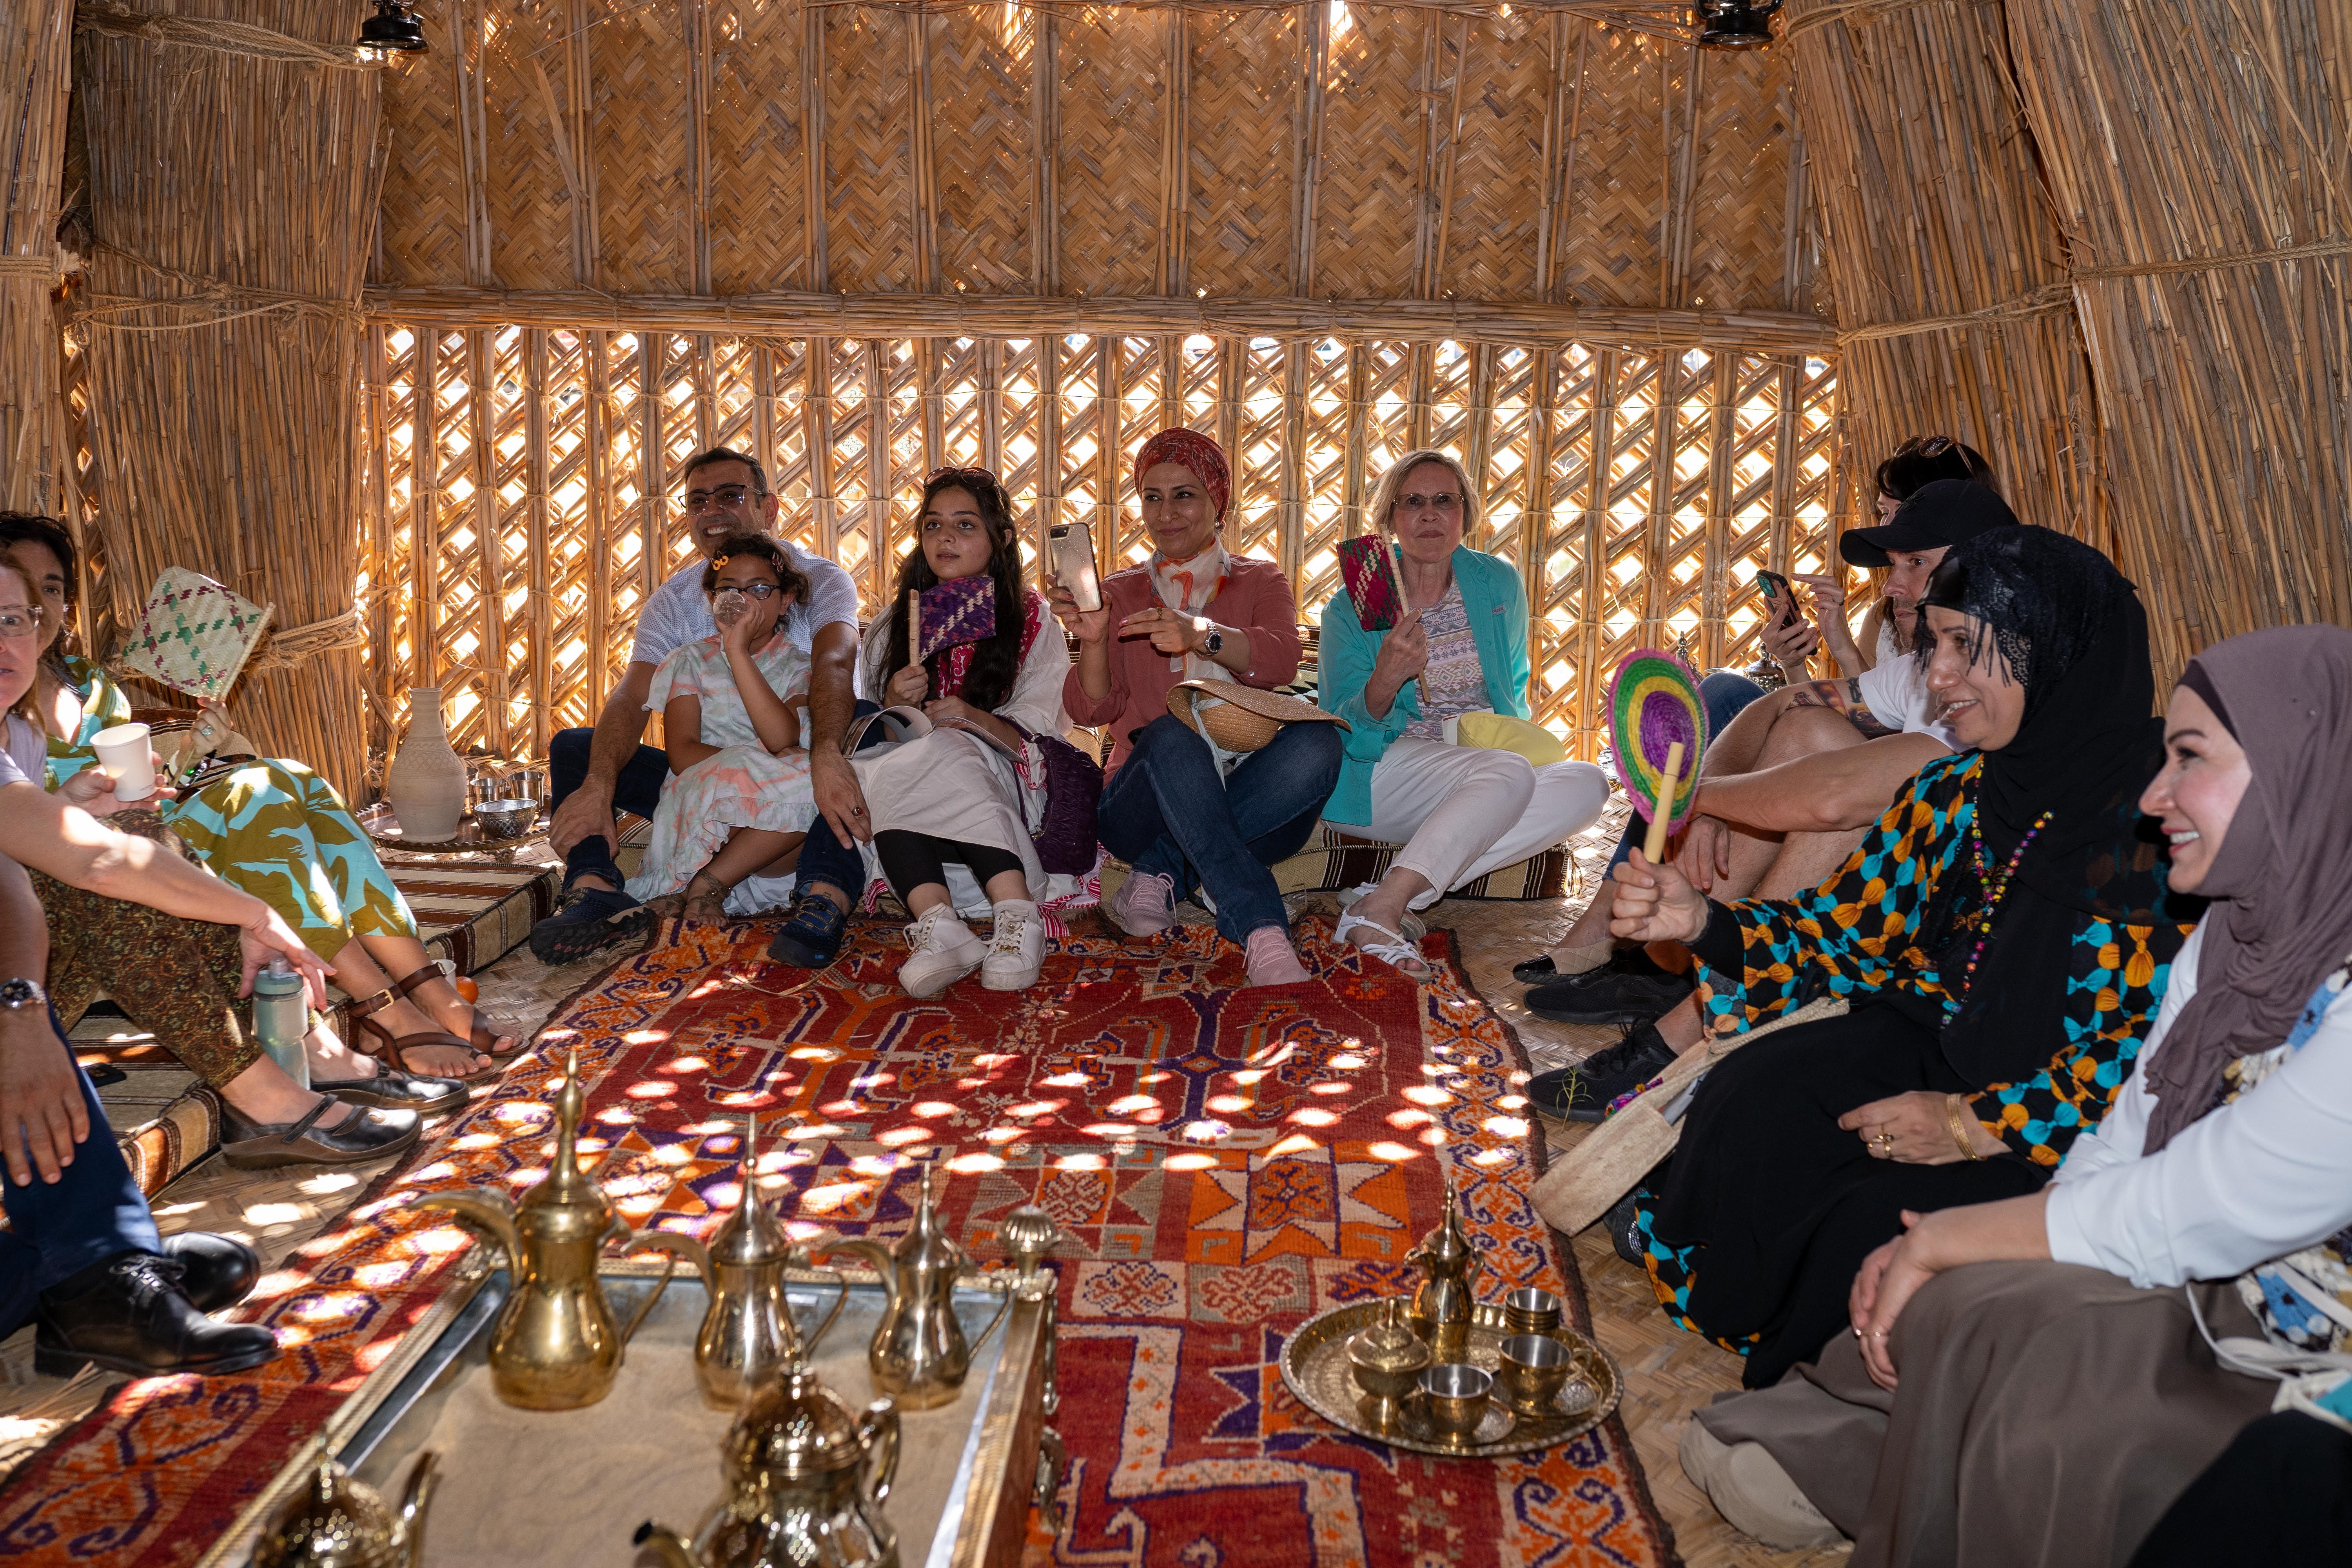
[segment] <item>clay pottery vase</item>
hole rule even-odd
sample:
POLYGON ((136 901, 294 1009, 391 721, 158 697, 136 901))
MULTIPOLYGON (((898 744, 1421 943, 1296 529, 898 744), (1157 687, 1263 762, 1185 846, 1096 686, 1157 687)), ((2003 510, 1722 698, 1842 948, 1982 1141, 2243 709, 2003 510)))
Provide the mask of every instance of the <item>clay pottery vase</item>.
POLYGON ((403 838, 422 843, 446 842, 457 838, 467 812, 468 778, 465 763, 450 744, 444 723, 440 688, 421 687, 411 689, 411 721, 385 780, 385 795, 399 821, 403 838))

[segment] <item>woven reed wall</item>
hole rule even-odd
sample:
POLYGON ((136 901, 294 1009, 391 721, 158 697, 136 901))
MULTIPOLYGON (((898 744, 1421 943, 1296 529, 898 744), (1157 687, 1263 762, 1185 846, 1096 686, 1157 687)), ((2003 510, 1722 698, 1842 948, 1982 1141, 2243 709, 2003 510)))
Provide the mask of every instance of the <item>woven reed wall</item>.
POLYGON ((2041 188, 2035 145, 2009 84, 2000 0, 1925 0, 1897 5, 1791 0, 1780 48, 1792 50, 1807 126, 1808 183, 1822 216, 1825 279, 1835 306, 1858 474, 1913 434, 1948 433, 1984 451, 2023 521, 2062 529, 2110 551, 2096 400, 2068 296, 2066 243, 2041 188))
POLYGON ((1538 712, 1586 756, 1596 748, 1601 681, 1628 649, 1684 637, 1705 664, 1745 663, 1756 656, 1753 568, 1820 569, 1837 495, 1835 379, 1826 360, 1803 355, 1307 337, 744 338, 706 333, 375 323, 368 331, 367 441, 377 482, 370 493, 373 710, 397 721, 410 684, 440 684, 457 742, 509 757, 541 756, 551 730, 590 723, 625 661, 637 604, 692 553, 680 521, 681 459, 715 442, 758 454, 782 500, 782 530, 851 570, 870 609, 882 602, 912 532, 923 477, 943 463, 986 463, 1006 477, 1032 549, 1051 521, 1087 521, 1114 564, 1147 553, 1125 467, 1143 436, 1178 422, 1214 434, 1237 460, 1227 543, 1289 569, 1311 618, 1337 585, 1332 546, 1355 532, 1378 471, 1404 450, 1438 446, 1462 458, 1480 487, 1484 515, 1475 544, 1517 562, 1531 584, 1538 712))
POLYGON ((2161 7, 2122 7, 2084 0, 2018 0, 2008 7, 2019 79, 2074 268, 2072 282, 2101 403, 2126 552, 2150 597, 2169 671, 2202 644, 2262 626, 2318 620, 2352 623, 2347 529, 2352 522, 2352 10, 2340 0, 2179 0, 2161 7))
POLYGON ((59 514, 68 509, 58 370, 58 342, 50 295, 58 281, 54 241, 64 155, 69 70, 72 0, 13 0, 0 10, 0 508, 59 514))
MULTIPOLYGON (((277 608, 282 652, 300 651, 299 664, 266 668, 267 647, 234 700, 237 722, 268 753, 300 758, 349 793, 364 784, 366 738, 357 624, 349 617, 360 569, 353 526, 362 493, 354 426, 362 323, 356 305, 377 204, 379 72, 177 42, 166 37, 97 27, 86 14, 73 43, 75 81, 87 136, 89 216, 98 243, 70 323, 107 559, 110 610, 127 622, 162 567, 190 564, 277 608)), ((368 7, 359 0, 223 0, 181 7, 299 37, 348 42, 368 7)))

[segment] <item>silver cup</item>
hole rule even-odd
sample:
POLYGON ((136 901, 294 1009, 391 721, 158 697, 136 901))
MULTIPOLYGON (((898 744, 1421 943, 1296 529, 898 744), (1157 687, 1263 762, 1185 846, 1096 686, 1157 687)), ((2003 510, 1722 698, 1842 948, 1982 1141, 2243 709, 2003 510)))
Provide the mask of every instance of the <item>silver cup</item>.
POLYGON ((1486 1415, 1494 1386, 1493 1375, 1475 1366, 1461 1363, 1448 1363, 1428 1368, 1419 1381, 1431 1425, 1442 1437, 1465 1442, 1477 1430, 1486 1415))
POLYGON ((1562 1342, 1548 1334, 1520 1334, 1506 1340, 1501 1346, 1495 1389, 1507 1405, 1521 1415, 1539 1415, 1550 1411, 1571 1371, 1571 1352, 1562 1342))

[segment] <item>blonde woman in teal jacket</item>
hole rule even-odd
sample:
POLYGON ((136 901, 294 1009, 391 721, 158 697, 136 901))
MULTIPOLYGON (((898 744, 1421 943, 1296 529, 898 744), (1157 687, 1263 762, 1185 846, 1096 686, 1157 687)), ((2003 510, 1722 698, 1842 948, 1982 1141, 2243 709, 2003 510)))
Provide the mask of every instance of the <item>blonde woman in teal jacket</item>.
POLYGON ((1348 721, 1342 773, 1323 817, 1343 830, 1404 846, 1380 883, 1359 888, 1337 931, 1339 937, 1419 980, 1430 973, 1403 931, 1407 910, 1426 907, 1445 892, 1557 844, 1597 820, 1609 798, 1606 776, 1593 764, 1567 760, 1540 765, 1516 752, 1453 744, 1457 721, 1467 713, 1495 713, 1527 721, 1531 671, 1528 598, 1518 573, 1509 563, 1463 545, 1476 519, 1474 495, 1458 463, 1440 451, 1410 452, 1381 476, 1370 510, 1375 527, 1396 549, 1406 612, 1388 632, 1366 632, 1346 591, 1328 601, 1322 615, 1320 702, 1348 721))

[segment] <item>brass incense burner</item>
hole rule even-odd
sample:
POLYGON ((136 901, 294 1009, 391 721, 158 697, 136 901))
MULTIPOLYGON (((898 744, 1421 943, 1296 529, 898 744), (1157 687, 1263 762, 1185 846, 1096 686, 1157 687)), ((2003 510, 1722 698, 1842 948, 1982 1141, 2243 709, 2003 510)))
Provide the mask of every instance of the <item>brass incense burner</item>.
POLYGON ((900 1446, 899 1412, 886 1397, 856 1413, 801 1361, 797 1360, 751 1394, 730 1429, 722 1450, 728 1494, 700 1534, 700 1549, 673 1531, 649 1521, 636 1531, 635 1542, 671 1568, 898 1568, 896 1533, 882 1512, 895 1478, 900 1446))
POLYGON ((952 1402, 966 1377, 973 1344, 982 1342, 1000 1326, 1015 1296, 1011 1291, 975 1341, 968 1343, 953 1310, 953 1294, 969 1258, 939 1220, 933 1193, 934 1167, 926 1167, 912 1229, 892 1248, 867 1238, 835 1240, 824 1250, 854 1252, 871 1261, 888 1296, 886 1309, 869 1346, 868 1358, 874 1386, 910 1410, 929 1409, 952 1402))
POLYGON ((705 1250, 688 1241, 711 1300, 696 1340, 696 1375, 706 1402, 714 1408, 735 1409, 754 1390, 793 1363, 806 1358, 838 1317, 847 1299, 848 1282, 831 1269, 839 1289, 830 1310, 814 1330, 803 1336, 793 1317, 787 1297, 785 1268, 811 1265, 807 1248, 793 1240, 773 1210, 756 1194, 755 1118, 747 1117, 740 1171, 741 1193, 736 1206, 705 1250))
POLYGON ((635 1233, 578 1163, 577 1133, 585 1101, 574 1047, 556 1100, 557 1141, 548 1176, 516 1203, 503 1191, 486 1188, 427 1195, 415 1206, 448 1212, 504 1252, 514 1287, 492 1332, 488 1353, 494 1391, 504 1403, 526 1409, 558 1410, 590 1406, 606 1396, 620 1368, 626 1343, 658 1300, 680 1258, 703 1268, 709 1262, 693 1239, 660 1232, 635 1233), (596 1270, 605 1242, 617 1237, 626 1251, 658 1249, 673 1254, 658 1283, 625 1328, 618 1327, 596 1270))
POLYGON ((1473 1243, 1463 1222, 1455 1177, 1449 1172, 1444 1189, 1444 1208, 1439 1224, 1406 1258, 1422 1268, 1426 1277, 1414 1292, 1408 1315, 1412 1331, 1429 1348, 1438 1363, 1456 1363, 1462 1359, 1475 1303, 1470 1281, 1483 1265, 1483 1251, 1473 1243))
POLYGON ((312 1445, 318 1466, 310 1482, 287 1502, 265 1528, 253 1553, 254 1568, 422 1568, 425 1516, 435 1481, 435 1455, 427 1451, 417 1458, 396 1514, 371 1487, 356 1479, 328 1454, 322 1439, 312 1445))

